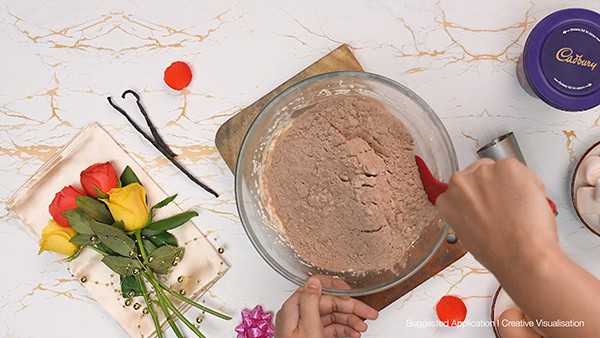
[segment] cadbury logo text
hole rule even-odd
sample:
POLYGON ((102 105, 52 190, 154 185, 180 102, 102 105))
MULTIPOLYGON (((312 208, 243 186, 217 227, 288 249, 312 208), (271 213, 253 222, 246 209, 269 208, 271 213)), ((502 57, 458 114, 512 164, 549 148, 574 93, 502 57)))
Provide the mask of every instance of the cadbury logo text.
POLYGON ((593 72, 597 66, 597 62, 592 61, 583 59, 583 54, 575 54, 572 48, 567 47, 563 47, 557 51, 556 55, 556 59, 561 62, 564 62, 584 67, 589 67, 593 72))

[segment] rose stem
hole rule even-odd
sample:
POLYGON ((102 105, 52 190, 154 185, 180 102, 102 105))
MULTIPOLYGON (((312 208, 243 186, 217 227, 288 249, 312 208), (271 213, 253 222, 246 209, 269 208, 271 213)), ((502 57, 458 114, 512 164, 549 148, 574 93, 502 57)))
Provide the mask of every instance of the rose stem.
POLYGON ((169 311, 165 305, 164 301, 161 297, 161 291, 154 286, 151 281, 145 273, 144 275, 148 281, 152 284, 155 290, 159 304, 159 306, 162 310, 166 317, 169 324, 174 332, 178 338, 184 338, 183 334, 181 332, 173 320, 172 321, 171 315, 169 311))
POLYGON ((161 136, 156 129, 154 124, 153 124, 145 110, 140 101, 140 97, 137 93, 132 90, 127 90, 120 96, 123 100, 128 93, 134 96, 136 100, 136 103, 148 126, 154 138, 159 145, 164 148, 165 151, 171 156, 175 157, 177 156, 169 147, 164 141, 164 140, 161 136))
POLYGON ((142 240, 141 229, 139 229, 135 231, 135 235, 140 252, 144 261, 147 257, 147 254, 142 240))
POLYGON ((147 292, 145 284, 142 279, 140 275, 139 274, 135 277, 140 287, 142 294, 152 318, 155 327, 157 332, 157 337, 159 338, 163 338, 162 331, 158 318, 154 309, 150 298, 147 292))
POLYGON ((215 316, 225 320, 230 320, 233 318, 229 316, 224 314, 223 314, 211 309, 204 306, 186 297, 182 296, 165 285, 161 282, 157 280, 158 283, 160 287, 168 292, 173 296, 179 299, 208 313, 215 316))
POLYGON ((86 245, 86 247, 90 248, 101 254, 101 255, 105 257, 109 255, 109 254, 102 250, 98 248, 93 245, 86 245))
POLYGON ((185 323, 185 325, 193 331, 197 336, 202 338, 206 338, 198 329, 197 327, 196 327, 182 314, 177 309, 172 303, 172 302, 168 300, 162 291, 161 292, 159 297, 163 297, 166 302, 167 307, 168 306, 171 311, 173 311, 178 318, 185 323))
POLYGON ((200 181, 196 178, 183 167, 174 157, 170 155, 168 151, 160 145, 157 141, 153 139, 140 128, 129 116, 125 111, 112 102, 111 97, 107 97, 108 101, 111 106, 124 116, 137 131, 143 136, 173 164, 193 182, 202 188, 206 191, 218 198, 219 194, 205 184, 200 181))
POLYGON ((159 285, 158 286, 154 277, 143 271, 144 276, 150 283, 154 288, 156 292, 157 298, 159 299, 159 303, 165 305, 191 330, 199 337, 206 338, 192 323, 188 321, 186 317, 182 315, 162 291, 159 285))
MULTIPOLYGON (((183 338, 183 335, 171 317, 171 314, 165 305, 162 298, 159 296, 163 293, 161 290, 156 288, 156 286, 152 281, 154 273, 151 267, 145 266, 143 262, 139 262, 145 267, 143 268, 149 272, 147 273, 142 270, 141 272, 153 288, 156 293, 156 297, 158 300, 158 306, 161 308, 167 319, 167 321, 175 333, 178 338, 183 338)), ((146 248, 144 248, 144 244, 142 241, 142 231, 143 230, 139 229, 135 231, 135 236, 137 240, 137 244, 143 259, 146 260, 146 248)), ((157 326, 155 321, 154 325, 156 328, 156 332, 161 331, 159 326, 157 326)), ((144 292, 145 288, 142 281, 141 285, 142 287, 142 292, 144 292)), ((150 310, 150 303, 146 302, 150 310)), ((144 294, 144 300, 146 297, 144 294)), ((168 298, 166 301, 169 302, 168 298)))
MULTIPOLYGON (((163 284, 159 279, 153 278, 156 283, 162 288, 178 299, 183 301, 204 311, 217 317, 226 320, 231 320, 232 318, 224 314, 218 312, 202 305, 190 299, 179 294, 163 284)), ((141 230, 142 229, 138 229, 135 234, 142 258, 146 260, 147 256, 145 248, 142 241, 141 230)), ((149 274, 153 274, 151 268, 148 267, 149 274)), ((152 275, 148 277, 153 277, 152 275)))

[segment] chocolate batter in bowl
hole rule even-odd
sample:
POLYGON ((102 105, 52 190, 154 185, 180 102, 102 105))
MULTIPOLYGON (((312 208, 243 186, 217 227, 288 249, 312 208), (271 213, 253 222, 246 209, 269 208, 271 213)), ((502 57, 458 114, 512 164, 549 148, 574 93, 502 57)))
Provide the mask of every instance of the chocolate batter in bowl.
POLYGON ((338 287, 324 289, 326 293, 356 296, 378 292, 400 283, 424 265, 445 238, 448 227, 440 221, 433 206, 428 202, 418 175, 413 154, 421 155, 438 179, 447 180, 457 168, 455 153, 446 131, 432 109, 414 93, 402 85, 378 75, 359 72, 336 72, 316 76, 301 82, 284 91, 266 106, 256 119, 244 139, 236 167, 236 200, 242 223, 251 241, 268 264, 290 281, 301 286, 309 275, 322 274, 339 278, 338 287))

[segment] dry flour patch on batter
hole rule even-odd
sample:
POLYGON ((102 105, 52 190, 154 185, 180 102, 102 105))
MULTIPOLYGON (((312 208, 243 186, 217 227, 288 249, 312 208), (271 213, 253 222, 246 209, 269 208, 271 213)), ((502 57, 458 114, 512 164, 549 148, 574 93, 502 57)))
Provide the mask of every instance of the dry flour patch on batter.
POLYGON ((263 174, 263 181, 269 208, 275 215, 285 236, 299 256, 317 267, 334 272, 386 270, 396 271, 402 268, 400 262, 425 227, 436 218, 435 208, 430 204, 421 184, 414 157, 412 136, 403 123, 377 103, 363 98, 347 97, 331 97, 299 112, 291 125, 276 138, 267 156, 263 174))

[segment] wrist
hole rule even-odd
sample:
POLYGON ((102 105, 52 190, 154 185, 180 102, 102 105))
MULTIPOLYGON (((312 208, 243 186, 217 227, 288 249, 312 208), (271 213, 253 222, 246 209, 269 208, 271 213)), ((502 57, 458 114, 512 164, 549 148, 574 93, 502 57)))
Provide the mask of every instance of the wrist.
POLYGON ((567 257, 560 247, 558 243, 554 241, 543 245, 534 245, 536 244, 522 246, 519 250, 514 250, 511 255, 507 265, 498 268, 497 271, 492 271, 505 288, 511 289, 513 285, 522 285, 525 279, 530 283, 542 282, 550 275, 556 271, 556 266, 567 257))

